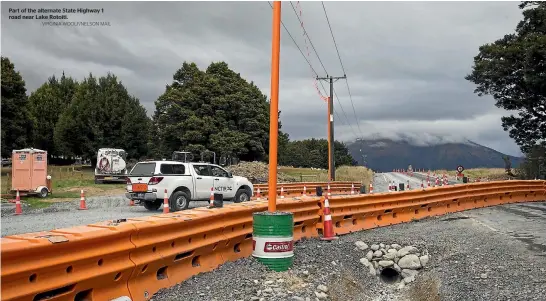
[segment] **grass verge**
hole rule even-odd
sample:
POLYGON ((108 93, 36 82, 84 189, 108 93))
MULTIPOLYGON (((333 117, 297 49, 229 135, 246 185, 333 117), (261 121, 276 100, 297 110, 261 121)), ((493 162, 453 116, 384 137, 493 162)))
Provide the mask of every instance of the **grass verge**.
MULTIPOLYGON (((373 178, 373 173, 371 170, 361 166, 342 166, 338 168, 337 167, 335 176, 337 181, 348 181, 361 182, 368 187, 373 178)), ((281 172, 296 178, 300 181, 309 182, 324 182, 328 180, 328 170, 305 168, 283 167, 279 167, 279 172, 281 172)))
MULTIPOLYGON (((486 178, 490 180, 506 180, 510 177, 506 173, 504 168, 475 168, 473 169, 468 169, 463 171, 463 174, 468 177, 472 180, 478 178, 482 178, 482 179, 486 178)), ((449 170, 436 170, 432 172, 440 175, 445 173, 451 176, 455 176, 458 172, 454 170, 447 171, 449 170)))
MULTIPOLYGON (((43 206, 47 207, 50 203, 57 202, 68 201, 80 197, 80 191, 84 190, 86 197, 122 194, 125 192, 125 184, 94 184, 94 170, 89 166, 48 166, 48 174, 52 176, 52 191, 54 192, 44 199, 30 196, 24 198, 24 201, 39 208, 43 206)), ((11 167, 1 169, 1 190, 2 194, 8 194, 11 188, 11 167)))

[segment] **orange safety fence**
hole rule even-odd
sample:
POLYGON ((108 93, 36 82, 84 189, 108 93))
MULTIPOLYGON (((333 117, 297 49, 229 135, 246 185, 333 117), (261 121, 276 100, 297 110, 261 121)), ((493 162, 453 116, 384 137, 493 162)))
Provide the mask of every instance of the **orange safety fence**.
MULTIPOLYGON (((252 213, 267 210, 267 201, 251 201, 243 203, 226 205, 222 208, 197 208, 166 214, 101 223, 43 232, 7 236, 1 239, 2 268, 1 273, 2 289, 2 300, 110 300, 125 296, 135 300, 148 300, 160 289, 172 286, 200 273, 210 271, 228 261, 232 261, 252 255, 252 213)), ((545 200, 546 196, 546 181, 504 181, 455 185, 391 193, 378 193, 369 195, 335 196, 329 199, 335 231, 337 235, 475 208, 515 202, 545 200)), ((309 196, 277 200, 277 210, 294 213, 294 240, 317 237, 322 230, 322 217, 323 198, 309 196)))

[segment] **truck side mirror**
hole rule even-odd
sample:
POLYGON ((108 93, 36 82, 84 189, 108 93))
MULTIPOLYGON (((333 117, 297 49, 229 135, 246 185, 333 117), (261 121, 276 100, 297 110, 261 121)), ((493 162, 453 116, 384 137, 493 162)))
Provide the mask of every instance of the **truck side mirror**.
POLYGON ((232 178, 233 176, 231 172, 227 172, 227 174, 228 178, 232 178))

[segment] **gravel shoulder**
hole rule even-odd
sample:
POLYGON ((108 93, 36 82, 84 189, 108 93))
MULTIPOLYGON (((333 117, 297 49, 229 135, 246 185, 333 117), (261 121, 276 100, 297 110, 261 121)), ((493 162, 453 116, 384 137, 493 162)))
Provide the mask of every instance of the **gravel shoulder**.
MULTIPOLYGON (((94 223, 114 219, 148 216, 154 215, 162 213, 162 205, 158 211, 152 212, 139 205, 133 206, 129 206, 129 200, 123 195, 114 196, 94 197, 86 198, 86 205, 89 210, 78 210, 80 201, 81 200, 77 199, 72 201, 55 203, 46 208, 37 209, 28 207, 23 205, 23 214, 18 216, 14 215, 15 209, 14 204, 2 204, 1 210, 2 214, 1 221, 1 233, 2 237, 9 235, 50 230, 94 223)), ((203 207, 208 205, 207 201, 190 202, 190 208, 203 207)), ((228 204, 232 202, 224 202, 228 204)))
POLYGON ((197 275, 182 283, 156 293, 152 300, 190 300, 194 301, 233 300, 356 300, 393 300, 426 301, 449 300, 545 300, 546 287, 546 202, 508 205, 479 209, 397 225, 349 234, 333 242, 324 242, 317 239, 312 239, 296 243, 294 269, 281 273, 268 271, 250 257, 225 264, 213 272, 197 275), (429 263, 413 282, 400 289, 395 285, 384 284, 375 276, 370 275, 367 268, 358 261, 367 254, 355 246, 355 241, 362 241, 369 245, 377 243, 408 245, 427 250, 430 256, 429 263), (326 297, 320 293, 319 284, 327 287, 326 297))

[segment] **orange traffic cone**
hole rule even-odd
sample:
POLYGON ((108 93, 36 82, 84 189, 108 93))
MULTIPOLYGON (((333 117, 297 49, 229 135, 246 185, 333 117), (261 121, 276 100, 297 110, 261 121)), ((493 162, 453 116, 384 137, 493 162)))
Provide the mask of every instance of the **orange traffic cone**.
POLYGON ((372 194, 373 192, 373 185, 370 181, 369 189, 369 193, 372 194))
POLYGON ((259 202, 261 198, 260 192, 261 192, 259 187, 257 188, 256 197, 259 202))
POLYGON ((211 187, 211 191, 209 201, 209 205, 211 208, 214 207, 214 194, 213 187, 211 187))
POLYGON ((305 198, 306 194, 306 188, 305 184, 303 188, 303 192, 302 196, 304 196, 305 198))
POLYGON ((163 213, 169 213, 170 211, 169 203, 167 195, 167 189, 165 189, 164 192, 164 198, 163 209, 163 213))
POLYGON ((16 195, 16 201, 15 199, 16 206, 15 211, 15 215, 19 215, 22 214, 22 208, 20 198, 19 190, 17 190, 16 195))
POLYGON ((283 199, 284 199, 284 189, 282 185, 281 187, 280 194, 280 198, 283 199))
POLYGON ((88 208, 86 207, 86 203, 85 199, 84 192, 85 191, 81 190, 80 203, 80 208, 79 206, 78 210, 87 210, 88 208))
POLYGON ((323 231, 323 235, 324 236, 319 239, 329 241, 339 239, 334 234, 332 219, 329 204, 330 189, 330 185, 328 183, 328 191, 327 195, 324 200, 324 208, 323 213, 324 211, 323 231))

